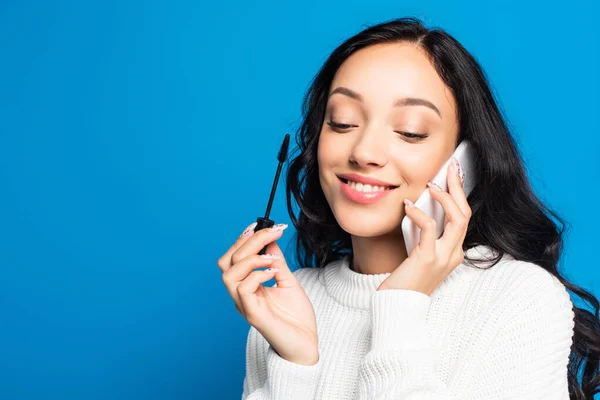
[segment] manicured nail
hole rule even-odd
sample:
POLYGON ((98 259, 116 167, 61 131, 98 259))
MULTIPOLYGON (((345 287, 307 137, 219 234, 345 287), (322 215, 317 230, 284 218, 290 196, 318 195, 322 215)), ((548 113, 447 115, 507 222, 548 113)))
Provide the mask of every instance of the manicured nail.
POLYGON ((273 254, 267 253, 268 254, 264 254, 260 255, 261 258, 266 259, 280 259, 281 257, 281 256, 277 254, 273 254))
POLYGON ((455 157, 452 157, 452 160, 454 164, 456 172, 460 179, 462 184, 464 182, 464 178, 465 174, 463 169, 462 168, 462 167, 458 161, 455 157))
POLYGON ((253 222, 255 223, 250 224, 243 232, 240 236, 240 237, 244 237, 247 236, 254 231, 255 226, 256 228, 257 222, 253 222))
POLYGON ((414 203, 408 199, 406 197, 404 200, 405 205, 409 207, 414 207, 414 203))
POLYGON ((278 269, 280 268, 269 268, 265 270, 266 272, 270 273, 274 273, 280 270, 278 269))
POLYGON ((288 226, 288 224, 284 224, 285 223, 281 224, 277 224, 269 228, 268 229, 269 232, 272 232, 286 229, 288 226))
POLYGON ((443 189, 438 185, 434 182, 433 181, 429 181, 427 184, 429 187, 436 191, 442 191, 443 189))

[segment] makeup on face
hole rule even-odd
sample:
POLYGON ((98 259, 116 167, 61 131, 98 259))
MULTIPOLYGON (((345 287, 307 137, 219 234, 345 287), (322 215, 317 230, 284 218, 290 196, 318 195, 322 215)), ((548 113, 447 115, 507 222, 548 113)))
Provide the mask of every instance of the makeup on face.
MULTIPOLYGON (((422 107, 406 107, 398 108, 393 114, 389 129, 399 135, 403 139, 409 142, 417 142, 429 137, 430 133, 440 129, 440 125, 441 121, 438 115, 428 108, 422 107)), ((348 105, 341 105, 330 105, 327 109, 324 123, 327 129, 340 133, 346 133, 351 131, 364 125, 366 118, 363 112, 359 112, 346 109, 353 107, 348 105)))

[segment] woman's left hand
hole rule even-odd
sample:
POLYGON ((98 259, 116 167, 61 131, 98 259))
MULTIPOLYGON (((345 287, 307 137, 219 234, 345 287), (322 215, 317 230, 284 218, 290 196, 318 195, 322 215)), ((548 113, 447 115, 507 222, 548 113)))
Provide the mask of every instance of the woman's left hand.
POLYGON ((440 202, 445 212, 444 230, 442 236, 437 240, 436 235, 436 222, 423 211, 413 205, 409 202, 405 208, 406 215, 412 219, 421 230, 420 241, 403 263, 398 266, 380 285, 377 290, 398 289, 405 289, 417 291, 430 295, 446 278, 454 269, 464 261, 464 253, 462 247, 470 219, 471 213, 462 185, 463 180, 455 164, 450 162, 447 181, 449 193, 437 188, 435 184, 428 184, 431 195, 434 200, 440 202))

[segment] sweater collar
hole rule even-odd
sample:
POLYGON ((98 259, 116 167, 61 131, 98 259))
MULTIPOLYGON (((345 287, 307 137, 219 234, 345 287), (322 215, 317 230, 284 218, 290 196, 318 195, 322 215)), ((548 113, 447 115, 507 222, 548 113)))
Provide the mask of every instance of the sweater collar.
MULTIPOLYGON (((332 298, 341 304, 350 308, 366 310, 370 309, 371 295, 376 292, 378 286, 392 273, 374 274, 364 274, 353 271, 350 267, 351 255, 346 255, 342 258, 332 262, 324 268, 324 275, 327 290, 332 298)), ((492 255, 488 246, 480 245, 466 251, 465 254, 473 258, 480 259, 482 255, 487 258, 492 255)), ((456 279, 461 274, 467 266, 460 263, 444 281, 456 279)), ((445 286, 443 282, 440 286, 445 286)))
POLYGON ((370 297, 376 291, 378 287, 391 273, 375 274, 364 274, 353 271, 350 267, 350 261, 351 255, 347 254, 341 259, 334 261, 324 269, 326 286, 330 296, 343 305, 355 309, 368 309, 370 305, 370 297))

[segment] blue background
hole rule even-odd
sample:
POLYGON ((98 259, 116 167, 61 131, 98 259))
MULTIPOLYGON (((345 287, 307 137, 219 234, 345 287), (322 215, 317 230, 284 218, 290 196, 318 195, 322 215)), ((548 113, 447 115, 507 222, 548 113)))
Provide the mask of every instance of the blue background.
MULTIPOLYGON (((0 399, 235 399, 241 397, 248 323, 238 314, 223 285, 216 261, 247 225, 263 214, 276 165, 275 157, 283 135, 298 128, 302 97, 312 77, 335 46, 367 25, 402 16, 416 16, 448 30, 481 61, 515 132, 536 192, 572 224, 562 265, 568 279, 600 296, 600 276, 597 253, 599 157, 600 144, 597 115, 600 108, 598 6, 591 1, 576 0, 553 7, 548 2, 505 2, 405 1, 257 2, 170 2, 114 1, 58 2, 3 1, 0 8, 0 399)), ((271 216, 277 222, 289 222, 281 184, 271 216)), ((279 242, 291 259, 292 226, 279 242)))

